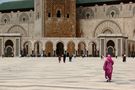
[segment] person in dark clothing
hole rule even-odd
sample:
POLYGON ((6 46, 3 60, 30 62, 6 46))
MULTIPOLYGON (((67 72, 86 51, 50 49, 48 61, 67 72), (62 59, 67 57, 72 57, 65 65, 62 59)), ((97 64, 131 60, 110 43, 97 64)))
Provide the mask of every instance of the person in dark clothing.
POLYGON ((126 54, 123 54, 123 62, 126 62, 126 54))
POLYGON ((72 62, 72 59, 73 55, 71 55, 73 54, 69 55, 69 62, 72 62))
POLYGON ((61 61, 61 55, 58 56, 59 64, 61 61))
POLYGON ((63 57, 63 61, 65 64, 66 60, 66 53, 64 53, 63 57))

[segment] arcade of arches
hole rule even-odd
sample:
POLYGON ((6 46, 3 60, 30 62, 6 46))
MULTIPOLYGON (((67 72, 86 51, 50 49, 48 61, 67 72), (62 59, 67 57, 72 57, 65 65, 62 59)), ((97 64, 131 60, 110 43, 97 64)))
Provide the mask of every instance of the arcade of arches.
POLYGON ((38 41, 34 43, 30 42, 31 41, 26 41, 23 46, 22 54, 23 52, 24 54, 24 56, 30 56, 31 54, 35 54, 35 56, 38 56, 40 53, 40 55, 45 54, 44 56, 50 57, 51 56, 58 56, 64 54, 66 51, 67 55, 71 55, 82 56, 82 55, 89 56, 98 56, 98 54, 96 50, 97 50, 96 47, 96 43, 92 42, 94 43, 91 43, 91 47, 90 44, 88 47, 85 42, 85 41, 78 42, 77 44, 73 42, 76 42, 74 41, 70 41, 66 43, 60 41, 56 43, 49 41, 48 41, 45 43, 40 42, 38 41), (87 48, 92 48, 90 49, 94 51, 90 52, 89 52, 87 48), (34 48, 32 51, 32 47, 34 48))
POLYGON ((65 53, 66 51, 67 55, 69 55, 84 56, 82 55, 88 56, 92 56, 96 57, 97 56, 110 54, 113 56, 120 56, 124 53, 129 53, 126 55, 131 56, 135 56, 135 43, 132 41, 127 41, 127 38, 125 37, 120 36, 116 38, 116 37, 112 35, 111 37, 109 36, 104 36, 104 34, 98 37, 99 39, 99 43, 92 41, 94 42, 89 42, 89 43, 85 41, 80 40, 76 41, 78 40, 69 41, 71 40, 54 41, 45 41, 47 42, 39 41, 25 41, 21 43, 21 38, 22 37, 18 36, 12 38, 7 37, 3 39, 4 38, 0 38, 0 56, 4 56, 8 57, 19 56, 19 54, 23 54, 23 56, 31 56, 33 53, 34 55, 35 56, 39 56, 43 55, 48 57, 61 55, 65 53))

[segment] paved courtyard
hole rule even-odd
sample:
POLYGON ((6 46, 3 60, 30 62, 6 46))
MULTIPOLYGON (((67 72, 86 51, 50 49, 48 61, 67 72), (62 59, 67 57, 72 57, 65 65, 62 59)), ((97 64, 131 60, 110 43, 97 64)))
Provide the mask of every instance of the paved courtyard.
POLYGON ((121 58, 115 59, 114 57, 114 63, 115 61, 112 82, 106 82, 104 78, 104 73, 102 68, 103 66, 104 61, 99 58, 73 58, 72 62, 67 61, 66 63, 61 62, 59 64, 57 58, 0 58, 0 90, 135 90, 135 59, 131 58, 128 58, 126 63, 123 63, 121 58))

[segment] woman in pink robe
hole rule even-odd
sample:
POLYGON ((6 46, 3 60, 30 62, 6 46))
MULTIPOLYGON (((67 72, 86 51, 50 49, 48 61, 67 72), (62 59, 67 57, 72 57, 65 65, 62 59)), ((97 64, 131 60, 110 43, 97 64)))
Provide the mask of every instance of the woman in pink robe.
POLYGON ((111 57, 111 55, 109 55, 105 58, 107 59, 105 60, 103 68, 105 72, 105 77, 107 80, 107 82, 110 82, 112 78, 113 65, 114 63, 111 57))

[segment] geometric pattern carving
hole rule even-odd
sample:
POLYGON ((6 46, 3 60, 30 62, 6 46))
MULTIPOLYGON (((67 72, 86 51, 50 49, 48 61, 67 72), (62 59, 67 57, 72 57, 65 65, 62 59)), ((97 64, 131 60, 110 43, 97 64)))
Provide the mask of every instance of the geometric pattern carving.
POLYGON ((10 21, 10 17, 6 14, 4 14, 1 18, 1 23, 4 24, 8 24, 10 21))
POLYGON ((112 6, 108 8, 106 14, 106 16, 111 17, 118 17, 119 15, 119 9, 117 7, 113 6, 112 6))
POLYGON ((79 7, 78 9, 77 7, 77 18, 82 19, 90 19, 94 18, 94 12, 91 8, 87 7, 88 8, 83 7, 79 7))
POLYGON ((19 20, 21 23, 25 23, 29 21, 29 15, 28 17, 27 13, 23 13, 19 16, 19 20))
POLYGON ((28 36, 27 35, 27 32, 26 31, 22 26, 18 25, 15 25, 10 28, 9 29, 7 33, 19 33, 24 37, 28 36))
POLYGON ((111 33, 112 35, 112 33, 116 34, 121 33, 121 29, 117 23, 111 20, 106 20, 101 22, 100 22, 95 29, 94 33, 93 34, 94 37, 97 37, 99 34, 104 33, 111 33))

